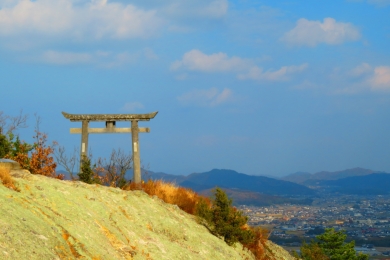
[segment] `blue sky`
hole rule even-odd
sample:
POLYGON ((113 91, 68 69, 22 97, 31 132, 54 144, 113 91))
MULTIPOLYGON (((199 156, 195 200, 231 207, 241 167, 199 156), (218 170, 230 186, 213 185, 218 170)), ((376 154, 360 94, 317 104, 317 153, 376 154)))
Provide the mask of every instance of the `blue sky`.
MULTIPOLYGON (((390 0, 303 1, 191 0, 140 1, 80 0, 0 0, 0 110, 9 115, 16 115, 21 110, 30 115, 29 128, 20 132, 23 138, 30 142, 34 126, 34 112, 42 118, 41 129, 70 151, 79 146, 80 136, 69 134, 69 127, 79 127, 80 123, 72 123, 61 116, 61 111, 73 113, 144 113, 159 111, 155 119, 139 125, 151 128, 151 133, 140 135, 141 162, 151 170, 177 174, 208 171, 213 168, 233 169, 247 174, 279 176, 298 171, 316 172, 323 170, 332 171, 356 167, 362 167, 390 172, 390 0)), ((95 158, 109 155, 113 148, 131 149, 130 135, 90 135, 90 147, 95 158)))

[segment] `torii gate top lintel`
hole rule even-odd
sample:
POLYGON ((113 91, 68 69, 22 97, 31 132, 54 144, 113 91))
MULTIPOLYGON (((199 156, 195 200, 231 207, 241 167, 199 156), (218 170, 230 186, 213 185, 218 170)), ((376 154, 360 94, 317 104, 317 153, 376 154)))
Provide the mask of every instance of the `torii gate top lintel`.
POLYGON ((157 115, 158 111, 146 114, 71 114, 64 112, 62 112, 63 116, 71 121, 130 121, 134 120, 141 121, 148 121, 153 118, 157 115))

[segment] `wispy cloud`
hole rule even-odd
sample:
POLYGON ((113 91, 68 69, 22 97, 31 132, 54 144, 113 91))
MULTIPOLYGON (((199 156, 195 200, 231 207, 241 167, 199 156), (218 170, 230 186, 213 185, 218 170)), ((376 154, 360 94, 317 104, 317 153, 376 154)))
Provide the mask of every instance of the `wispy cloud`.
POLYGON ((151 48, 146 48, 138 52, 131 53, 126 51, 124 52, 100 51, 86 52, 74 52, 66 51, 48 50, 36 55, 31 56, 23 59, 26 61, 33 62, 38 62, 57 65, 91 64, 98 67, 103 68, 109 68, 120 67, 129 64, 134 64, 141 59, 152 60, 152 61, 158 59, 158 57, 151 48))
POLYGON ((149 60, 155 60, 159 59, 158 55, 150 48, 144 48, 143 52, 145 57, 149 60))
POLYGON ((43 53, 41 59, 43 62, 58 65, 82 64, 89 63, 93 60, 93 56, 91 54, 85 53, 63 52, 61 52, 50 50, 43 53))
POLYGON ((238 57, 230 57, 225 53, 221 52, 209 55, 205 54, 198 50, 194 49, 184 54, 182 60, 174 62, 171 66, 171 70, 187 69, 192 71, 213 72, 217 72, 238 71, 243 70, 251 66, 252 62, 238 57))
POLYGON ((371 4, 373 4, 377 6, 382 7, 390 5, 390 0, 368 0, 367 2, 371 4))
POLYGON ((189 0, 185 1, 178 0, 180 1, 168 1, 168 5, 162 9, 162 12, 170 16, 190 18, 194 18, 197 17, 217 19, 222 17, 226 15, 228 10, 228 0, 211 0, 213 1, 205 0, 199 0, 193 1, 189 0))
POLYGON ((321 43, 329 44, 332 45, 341 44, 346 41, 354 41, 358 40, 361 36, 360 32, 353 24, 349 23, 338 22, 332 18, 325 18, 323 22, 319 21, 310 21, 304 18, 300 18, 297 22, 295 27, 284 35, 281 40, 289 44, 294 45, 303 45, 313 47, 321 43))
POLYGON ((364 62, 365 63, 363 63, 352 69, 349 73, 349 75, 357 77, 365 75, 368 73, 372 72, 373 69, 372 68, 369 64, 364 62))
POLYGON ((344 94, 355 94, 363 92, 371 91, 376 92, 386 92, 390 91, 390 66, 373 66, 364 62, 359 65, 345 73, 345 71, 339 71, 338 75, 334 81, 339 83, 336 85, 341 85, 346 86, 336 90, 335 93, 344 94))
POLYGON ((370 4, 376 5, 378 7, 385 7, 389 5, 390 5, 390 0, 346 0, 349 2, 366 2, 370 4))
POLYGON ((354 77, 358 77, 360 81, 360 85, 367 86, 373 91, 386 91, 390 90, 390 66, 378 66, 374 67, 367 63, 362 63, 356 67, 351 70, 349 74, 354 77))
POLYGON ((374 69, 374 72, 369 81, 371 84, 371 88, 374 90, 384 90, 389 91, 390 89, 390 66, 379 66, 374 69))
POLYGON ((129 102, 125 104, 122 108, 123 111, 130 112, 134 112, 139 109, 143 109, 144 107, 144 105, 142 103, 138 102, 129 102))
POLYGON ((295 66, 284 66, 282 67, 278 70, 273 70, 275 71, 270 70, 264 71, 263 68, 260 68, 256 66, 251 68, 248 73, 238 75, 238 78, 243 80, 248 79, 256 80, 281 81, 288 80, 291 75, 304 71, 308 66, 308 64, 301 64, 303 65, 295 66))
POLYGON ((229 89, 226 88, 220 91, 216 88, 205 89, 197 89, 189 92, 182 95, 177 98, 180 103, 184 105, 190 105, 210 107, 216 106, 233 100, 233 92, 229 89))
POLYGON ((182 59, 172 63, 171 68, 172 71, 181 70, 208 72, 232 72, 236 73, 238 79, 245 80, 255 80, 262 81, 260 80, 273 81, 288 80, 291 75, 301 72, 306 69, 308 65, 304 64, 297 66, 283 66, 278 70, 270 70, 264 71, 264 69, 255 65, 254 61, 250 59, 244 59, 236 56, 230 57, 225 53, 220 52, 208 55, 198 50, 191 50, 183 55, 182 59))

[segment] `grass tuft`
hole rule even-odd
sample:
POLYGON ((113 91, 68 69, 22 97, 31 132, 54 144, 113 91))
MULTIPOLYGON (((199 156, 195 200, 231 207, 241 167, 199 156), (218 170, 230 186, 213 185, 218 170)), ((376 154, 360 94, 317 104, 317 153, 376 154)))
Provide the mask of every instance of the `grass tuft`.
POLYGON ((9 168, 8 168, 4 166, 0 166, 0 183, 1 183, 6 187, 13 190, 20 192, 20 189, 17 187, 16 187, 13 179, 11 175, 10 176, 10 172, 9 168))

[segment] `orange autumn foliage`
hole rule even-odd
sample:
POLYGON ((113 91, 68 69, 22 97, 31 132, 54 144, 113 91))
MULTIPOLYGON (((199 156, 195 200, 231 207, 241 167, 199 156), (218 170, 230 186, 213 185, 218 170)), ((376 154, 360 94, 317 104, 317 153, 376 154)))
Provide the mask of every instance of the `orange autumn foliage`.
POLYGON ((249 228, 252 232, 254 236, 253 242, 242 245, 249 250, 254 254, 256 260, 270 260, 274 259, 272 257, 267 255, 266 252, 267 248, 266 243, 268 239, 269 235, 269 231, 260 227, 247 227, 245 228, 249 228))
POLYGON ((31 153, 30 165, 30 169, 31 173, 36 174, 52 177, 56 177, 55 170, 57 166, 52 155, 54 151, 52 147, 46 145, 47 135, 43 133, 37 132, 36 141, 34 145, 34 149, 31 153))
MULTIPOLYGON (((57 165, 54 160, 53 156, 54 150, 51 146, 46 146, 47 139, 47 135, 43 133, 36 131, 36 141, 31 152, 31 156, 29 156, 29 146, 24 143, 20 143, 19 146, 18 153, 12 156, 10 155, 6 157, 13 160, 19 163, 22 168, 28 170, 33 174, 37 174, 55 178, 63 180, 64 176, 63 174, 56 174, 55 170, 57 165)), ((54 142, 52 146, 56 145, 54 142)))

